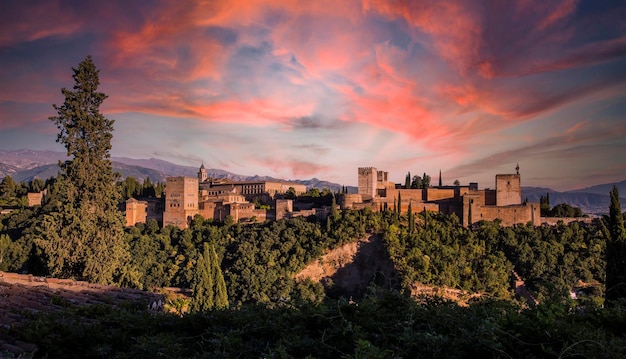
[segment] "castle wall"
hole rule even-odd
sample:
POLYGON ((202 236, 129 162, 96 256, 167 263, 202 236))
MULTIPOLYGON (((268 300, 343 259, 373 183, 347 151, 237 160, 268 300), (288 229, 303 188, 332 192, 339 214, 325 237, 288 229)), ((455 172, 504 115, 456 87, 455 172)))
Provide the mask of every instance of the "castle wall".
POLYGON ((486 220, 491 221, 496 219, 500 219, 503 226, 510 226, 516 224, 523 224, 531 222, 535 225, 540 225, 541 221, 539 203, 527 203, 527 204, 504 206, 486 206, 477 208, 477 215, 472 214, 472 224, 481 220, 486 220))
POLYGON ((249 221, 252 217, 256 217, 255 207, 253 203, 231 203, 227 205, 230 207, 230 214, 235 222, 242 221, 249 221))
POLYGON ((336 197, 338 198, 338 203, 341 209, 348 209, 352 208, 355 203, 359 203, 362 202, 362 196, 359 194, 340 194, 336 197))
POLYGON ((424 201, 435 201, 454 198, 456 194, 454 193, 456 192, 454 188, 447 188, 443 189, 437 188, 427 188, 423 190, 424 192, 424 201))
POLYGON ((199 203, 199 213, 203 218, 208 219, 212 219, 218 221, 223 221, 230 213, 230 207, 226 206, 222 201, 204 201, 199 203))
POLYGON ((401 199, 403 202, 408 201, 419 202, 423 202, 424 193, 422 189, 395 189, 394 191, 388 192, 389 196, 387 197, 394 197, 397 199, 399 193, 401 199))
POLYGON ((521 179, 519 174, 497 174, 496 177, 496 205, 499 206, 519 205, 522 203, 521 196, 521 179))

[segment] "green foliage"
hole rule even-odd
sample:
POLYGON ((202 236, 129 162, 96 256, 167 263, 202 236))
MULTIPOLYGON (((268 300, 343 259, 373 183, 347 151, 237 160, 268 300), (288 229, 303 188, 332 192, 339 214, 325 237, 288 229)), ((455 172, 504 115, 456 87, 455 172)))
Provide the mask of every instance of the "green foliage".
POLYGON ((624 225, 624 216, 622 212, 619 197, 618 188, 614 185, 610 195, 610 200, 609 217, 604 221, 607 221, 608 233, 606 253, 606 299, 610 302, 622 298, 626 298, 626 231, 624 225))
POLYGON ((552 208, 550 206, 550 200, 549 193, 546 193, 546 196, 540 196, 540 211, 542 217, 583 217, 583 213, 581 209, 570 205, 565 203, 558 204, 552 208))
POLYGON ((583 217, 583 213, 581 209, 577 207, 574 207, 570 205, 565 203, 561 203, 553 207, 550 212, 550 217, 583 217))
POLYGON ((289 187, 287 191, 285 192, 284 197, 286 199, 296 199, 297 195, 294 187, 289 187))
POLYGON ((16 195, 16 184, 13 180, 11 176, 8 175, 4 177, 0 183, 0 197, 8 198, 9 197, 15 197, 16 195))
POLYGON ((228 307, 228 302, 226 286, 214 246, 204 243, 204 250, 202 254, 198 259, 196 268, 193 279, 191 284, 193 296, 190 308, 192 312, 203 312, 215 308, 219 309, 228 307))
POLYGON ((621 358, 626 356, 625 333, 626 307, 623 301, 610 308, 571 313, 559 303, 547 303, 526 310, 511 302, 485 300, 463 307, 437 299, 418 302, 394 292, 374 292, 356 304, 342 299, 317 304, 305 303, 291 307, 285 306, 270 308, 260 305, 246 305, 234 310, 215 310, 181 317, 167 314, 154 314, 131 305, 105 306, 69 307, 58 313, 34 315, 30 320, 9 332, 22 340, 37 344, 41 357, 209 357, 222 358, 243 357, 388 358, 563 358, 567 357, 590 358, 621 358))
POLYGON ((113 121, 105 118, 99 111, 100 106, 107 96, 97 90, 99 84, 98 71, 89 55, 74 71, 73 78, 75 82, 73 90, 61 89, 66 99, 62 106, 53 105, 58 114, 50 118, 57 126, 60 131, 57 141, 65 145, 68 156, 72 158, 60 164, 62 172, 56 183, 57 189, 58 211, 42 213, 37 224, 37 242, 44 252, 46 264, 50 274, 59 277, 70 277, 104 283, 111 283, 116 270, 124 261, 126 254, 123 245, 123 215, 117 208, 119 198, 109 152, 111 148, 113 121))
POLYGON ((401 275, 404 287, 416 282, 429 285, 450 287, 473 292, 485 293, 500 298, 511 298, 509 282, 511 272, 514 268, 526 281, 527 286, 542 300, 554 295, 567 296, 569 290, 579 282, 603 283, 604 274, 604 243, 596 226, 574 223, 554 227, 546 226, 538 227, 518 225, 513 227, 500 227, 497 222, 478 222, 473 231, 460 226, 457 220, 447 216, 425 214, 424 225, 412 229, 410 220, 407 226, 392 225, 387 228, 384 237, 385 246, 401 275))

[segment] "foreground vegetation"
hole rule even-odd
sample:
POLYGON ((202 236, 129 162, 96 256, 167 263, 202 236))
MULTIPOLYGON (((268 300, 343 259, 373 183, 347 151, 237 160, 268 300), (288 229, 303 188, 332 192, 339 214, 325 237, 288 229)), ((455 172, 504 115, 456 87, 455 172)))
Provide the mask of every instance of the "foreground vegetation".
POLYGON ((34 315, 29 322, 13 330, 23 340, 37 344, 41 357, 80 357, 143 358, 166 357, 186 358, 201 357, 219 358, 248 357, 286 358, 290 357, 345 358, 474 358, 478 357, 507 358, 622 358, 626 356, 626 302, 606 309, 588 308, 584 311, 575 310, 565 302, 546 302, 528 310, 510 301, 481 300, 466 307, 435 299, 417 301, 393 291, 373 291, 356 304, 343 299, 326 301, 319 304, 307 302, 270 308, 260 304, 248 304, 236 309, 216 310, 180 317, 169 314, 153 314, 135 305, 129 305, 116 309, 105 306, 94 306, 69 309, 59 313, 34 315))

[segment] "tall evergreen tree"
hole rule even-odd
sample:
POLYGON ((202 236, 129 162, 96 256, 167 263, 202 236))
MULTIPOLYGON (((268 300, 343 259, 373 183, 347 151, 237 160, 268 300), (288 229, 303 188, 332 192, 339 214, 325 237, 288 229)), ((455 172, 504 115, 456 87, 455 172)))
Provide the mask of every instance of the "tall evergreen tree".
POLYGON ((614 185, 610 195, 610 202, 608 222, 609 238, 607 239, 606 254, 606 300, 611 301, 620 298, 626 298, 626 232, 624 226, 624 221, 617 187, 614 185))
POLYGON ((413 233, 415 229, 415 221, 412 209, 412 201, 409 201, 408 210, 408 219, 409 233, 413 233))
POLYGON ((440 169, 439 176, 439 180, 438 184, 441 188, 442 184, 442 174, 440 169))
POLYGON ((73 68, 73 78, 75 82, 72 90, 62 89, 65 100, 62 106, 53 105, 58 115, 50 117, 60 131, 56 140, 66 147, 69 160, 59 163, 61 172, 57 181, 58 191, 57 197, 58 211, 44 214, 38 224, 41 236, 37 241, 43 250, 50 275, 83 279, 102 283, 112 283, 116 270, 121 266, 126 254, 123 242, 123 231, 124 221, 122 213, 117 208, 120 196, 115 184, 117 177, 113 172, 110 154, 113 125, 114 121, 106 118, 101 114, 99 108, 107 96, 97 90, 99 83, 99 72, 89 55, 77 68, 73 68))
POLYGON ((405 187, 403 188, 407 189, 411 188, 411 176, 410 172, 408 172, 405 179, 405 187))
POLYGON ((193 300, 190 308, 192 312, 201 312, 215 308, 219 309, 228 307, 228 302, 226 286, 215 249, 212 244, 204 243, 204 250, 197 262, 196 269, 191 283, 193 300))

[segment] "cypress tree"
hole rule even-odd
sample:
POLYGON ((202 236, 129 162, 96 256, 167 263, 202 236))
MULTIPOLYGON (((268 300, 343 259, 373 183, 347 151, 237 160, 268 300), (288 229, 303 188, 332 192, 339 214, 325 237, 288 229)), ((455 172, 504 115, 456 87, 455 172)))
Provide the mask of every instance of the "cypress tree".
POLYGON ((213 245, 211 245, 209 254, 211 258, 212 270, 212 275, 214 279, 215 291, 214 289, 215 301, 215 307, 219 309, 223 308, 227 308, 229 306, 227 289, 221 268, 215 249, 213 245))
POLYGON ((440 169, 439 176, 439 180, 438 184, 440 188, 442 185, 442 174, 440 169))
POLYGON ((75 82, 72 90, 62 89, 65 100, 62 106, 52 105, 58 114, 49 118, 60 131, 56 139, 66 147, 69 160, 59 163, 61 170, 57 182, 58 191, 56 197, 58 211, 46 213, 39 219, 36 227, 40 232, 40 237, 37 241, 43 251, 49 274, 62 277, 69 277, 104 283, 110 283, 127 255, 123 242, 124 217, 117 207, 120 196, 115 184, 117 177, 113 172, 110 154, 113 125, 114 121, 106 118, 100 113, 99 108, 107 96, 103 93, 97 91, 99 84, 99 72, 90 55, 77 68, 73 68, 73 78, 75 82))
POLYGON ((606 255, 606 300, 611 301, 620 298, 626 298, 626 234, 624 226, 624 221, 617 187, 614 185, 610 195, 610 202, 608 222, 608 226, 609 238, 607 238, 606 255))
POLYGON ((219 309, 228 307, 227 291, 224 279, 214 246, 204 242, 204 249, 197 261, 196 268, 191 282, 192 292, 192 301, 190 307, 191 312, 201 312, 215 308, 219 309))
POLYGON ((412 210, 412 205, 411 200, 408 206, 408 215, 409 229, 409 233, 413 234, 415 227, 415 221, 412 210))
POLYGON ((405 179, 405 189, 409 189, 411 186, 411 177, 410 172, 408 172, 405 179))

